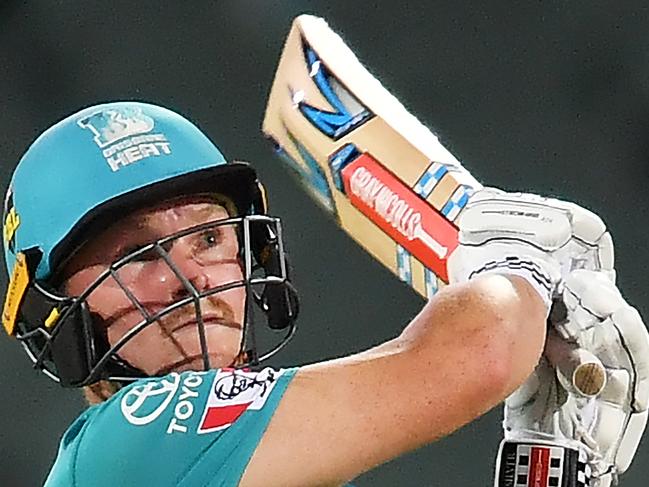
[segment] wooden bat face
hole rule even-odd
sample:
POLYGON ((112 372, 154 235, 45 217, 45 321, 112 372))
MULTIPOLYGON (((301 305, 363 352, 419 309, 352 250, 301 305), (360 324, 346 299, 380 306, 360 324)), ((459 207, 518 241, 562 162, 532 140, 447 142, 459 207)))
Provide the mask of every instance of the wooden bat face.
POLYGON ((457 228, 453 223, 467 203, 469 196, 481 186, 439 142, 436 137, 413 116, 363 67, 353 53, 322 19, 304 15, 295 20, 286 42, 269 97, 262 129, 275 143, 277 150, 298 175, 310 194, 334 216, 342 228, 377 259, 424 297, 429 297, 448 281, 446 261, 457 245, 457 228))

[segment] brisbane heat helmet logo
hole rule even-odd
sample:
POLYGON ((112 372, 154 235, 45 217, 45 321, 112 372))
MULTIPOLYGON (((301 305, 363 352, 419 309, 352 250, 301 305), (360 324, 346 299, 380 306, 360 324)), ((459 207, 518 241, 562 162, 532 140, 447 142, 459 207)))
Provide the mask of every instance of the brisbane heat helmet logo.
POLYGON ((81 128, 88 130, 94 134, 94 141, 102 151, 102 155, 113 172, 117 171, 126 166, 150 157, 162 156, 171 154, 171 146, 165 135, 160 133, 151 133, 155 125, 154 119, 144 113, 140 107, 118 107, 95 112, 77 121, 81 128))
POLYGON ((152 118, 143 114, 140 108, 129 108, 113 109, 96 112, 89 116, 79 121, 79 125, 92 131, 95 135, 94 141, 101 148, 105 148, 113 143, 130 136, 150 132, 154 126, 154 122, 152 118))

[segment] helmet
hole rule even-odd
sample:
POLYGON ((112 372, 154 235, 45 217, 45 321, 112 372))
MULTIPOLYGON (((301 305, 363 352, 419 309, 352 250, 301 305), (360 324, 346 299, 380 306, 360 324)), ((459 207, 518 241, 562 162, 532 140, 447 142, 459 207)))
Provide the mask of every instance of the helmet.
MULTIPOLYGON (((206 193, 224 195, 232 204, 235 213, 228 222, 239 225, 242 259, 250 267, 246 271, 247 300, 259 304, 271 327, 289 331, 277 346, 262 357, 257 352, 255 343, 241 344, 248 357, 245 364, 256 363, 280 349, 293 334, 297 308, 297 295, 288 278, 279 219, 267 216, 264 192, 253 168, 244 162, 227 162, 217 147, 192 123, 180 115, 163 107, 137 102, 114 102, 89 107, 64 119, 47 130, 29 147, 14 172, 5 200, 3 222, 4 256, 10 278, 2 318, 6 331, 20 340, 36 366, 64 385, 81 386, 103 379, 126 380, 142 376, 141 372, 120 360, 93 318, 84 296, 65 296, 56 287, 59 274, 68 260, 98 230, 135 209, 178 196, 206 193), (253 267, 263 269, 261 293, 253 292, 251 285, 253 267)), ((249 337, 252 324, 246 321, 244 336, 249 337)), ((144 320, 142 328, 156 320, 144 320)))

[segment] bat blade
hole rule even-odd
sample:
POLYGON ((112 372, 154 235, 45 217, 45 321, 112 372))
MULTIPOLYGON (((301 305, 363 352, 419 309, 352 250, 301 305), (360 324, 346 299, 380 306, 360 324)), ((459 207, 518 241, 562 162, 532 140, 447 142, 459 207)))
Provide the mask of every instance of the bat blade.
MULTIPOLYGON (((296 172, 306 190, 335 217, 339 225, 375 258, 427 299, 448 282, 447 259, 457 246, 458 230, 455 223, 472 193, 483 187, 440 142, 434 134, 421 123, 367 71, 339 36, 320 18, 303 14, 295 19, 285 44, 268 99, 262 130, 274 143, 283 160, 296 172)), ((552 363, 564 377, 567 386, 586 396, 596 396, 605 386, 606 371, 600 362, 576 346, 551 349, 552 363)))
POLYGON ((480 184, 438 140, 436 136, 422 124, 366 70, 338 35, 320 18, 304 15, 296 19, 287 38, 270 93, 262 128, 265 134, 274 141, 277 150, 296 173, 310 194, 334 216, 341 227, 374 257, 424 297, 429 297, 448 281, 446 266, 447 258, 457 246, 457 228, 454 223, 472 193, 481 188, 480 184))

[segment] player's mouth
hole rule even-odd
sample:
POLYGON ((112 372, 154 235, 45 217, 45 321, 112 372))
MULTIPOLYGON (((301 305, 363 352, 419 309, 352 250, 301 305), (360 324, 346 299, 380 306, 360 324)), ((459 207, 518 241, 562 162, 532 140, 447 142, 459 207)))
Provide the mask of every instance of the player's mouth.
MULTIPOLYGON (((206 315, 202 317, 202 322, 204 327, 215 326, 219 326, 239 330, 242 328, 240 324, 216 315, 206 315)), ((199 325, 199 321, 196 317, 188 320, 185 320, 177 324, 171 329, 171 333, 176 333, 186 328, 192 327, 196 327, 199 325)))

